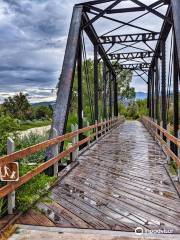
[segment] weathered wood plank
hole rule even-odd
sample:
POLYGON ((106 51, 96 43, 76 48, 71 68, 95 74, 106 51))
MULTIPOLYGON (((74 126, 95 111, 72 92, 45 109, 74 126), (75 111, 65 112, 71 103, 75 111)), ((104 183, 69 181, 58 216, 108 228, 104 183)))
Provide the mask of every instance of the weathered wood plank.
POLYGON ((140 122, 134 121, 127 121, 116 129, 111 132, 108 136, 98 141, 93 148, 82 154, 79 158, 79 165, 74 168, 69 174, 62 179, 52 188, 50 197, 53 203, 39 203, 37 207, 44 210, 46 217, 57 226, 61 226, 77 228, 110 229, 129 232, 140 226, 146 229, 163 229, 172 230, 176 233, 180 232, 180 200, 174 187, 164 167, 166 160, 165 156, 160 148, 140 122), (59 219, 54 219, 54 215, 59 219))

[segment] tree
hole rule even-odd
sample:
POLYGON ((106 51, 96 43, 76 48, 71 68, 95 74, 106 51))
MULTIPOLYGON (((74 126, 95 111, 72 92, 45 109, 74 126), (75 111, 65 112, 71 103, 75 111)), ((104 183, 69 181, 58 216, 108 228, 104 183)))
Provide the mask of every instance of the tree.
POLYGON ((34 115, 35 118, 38 119, 48 119, 52 118, 53 110, 50 106, 36 106, 38 107, 33 107, 34 115))
MULTIPOLYGON (((84 117, 88 119, 90 122, 91 118, 91 112, 93 112, 94 92, 94 62, 90 59, 89 59, 85 62, 83 62, 83 87, 82 85, 83 91, 83 107, 84 117), (88 78, 87 76, 84 72, 88 72, 88 78)), ((130 85, 132 78, 132 72, 128 70, 122 70, 118 76, 117 78, 118 90, 118 95, 120 100, 131 99, 135 98, 135 89, 130 87, 130 85)), ((98 87, 99 109, 99 114, 102 114, 102 109, 103 93, 104 89, 103 74, 103 63, 99 61, 98 68, 98 87)), ((76 114, 77 112, 78 91, 77 76, 77 72, 76 72, 74 80, 70 110, 70 114, 76 114)), ((109 95, 109 84, 107 81, 107 92, 109 95)), ((107 80, 109 80, 109 76, 108 69, 107 67, 107 80)), ((109 99, 107 95, 107 97, 107 106, 109 99)), ((113 92, 113 88, 112 86, 112 90, 113 92)))
POLYGON ((8 137, 14 138, 15 136, 16 138, 16 132, 19 128, 19 123, 18 125, 17 120, 14 119, 9 116, 1 116, 0 119, 0 155, 6 154, 6 145, 8 137))
POLYGON ((10 115, 12 117, 17 118, 23 120, 27 119, 29 116, 31 112, 31 106, 27 98, 27 95, 20 92, 20 93, 12 97, 8 97, 8 98, 4 100, 3 107, 5 113, 10 115))
POLYGON ((132 80, 132 71, 128 70, 122 70, 119 74, 117 78, 118 88, 118 94, 121 101, 124 101, 126 99, 130 100, 135 98, 136 94, 135 93, 135 89, 132 87, 130 87, 130 84, 132 80))

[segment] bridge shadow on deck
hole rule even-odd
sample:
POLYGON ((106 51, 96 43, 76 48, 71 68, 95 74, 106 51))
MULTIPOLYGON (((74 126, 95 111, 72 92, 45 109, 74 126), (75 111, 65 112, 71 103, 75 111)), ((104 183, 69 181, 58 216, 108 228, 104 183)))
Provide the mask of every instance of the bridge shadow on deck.
POLYGON ((80 164, 75 168, 61 181, 51 190, 50 202, 37 204, 38 208, 44 211, 30 210, 19 219, 19 223, 24 224, 47 226, 52 226, 78 228, 103 229, 126 231, 134 231, 135 228, 140 227, 151 230, 154 229, 165 229, 177 233, 180 228, 180 200, 172 183, 165 169, 166 158, 160 148, 140 122, 136 121, 126 121, 91 148, 79 158, 80 164))

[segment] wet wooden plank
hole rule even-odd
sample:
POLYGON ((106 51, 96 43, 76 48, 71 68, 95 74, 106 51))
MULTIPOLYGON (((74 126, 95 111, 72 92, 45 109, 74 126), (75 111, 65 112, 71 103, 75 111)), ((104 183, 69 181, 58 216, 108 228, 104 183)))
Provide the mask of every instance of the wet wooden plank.
POLYGON ((46 226, 48 227, 52 226, 56 226, 53 222, 48 219, 44 214, 37 210, 29 210, 28 214, 38 223, 38 225, 42 226, 46 226))
MULTIPOLYGON (((106 212, 101 210, 98 206, 94 206, 93 201, 92 199, 91 203, 93 204, 88 204, 86 200, 87 200, 86 197, 81 202, 79 197, 77 201, 77 199, 75 195, 74 197, 73 194, 69 194, 69 192, 64 190, 63 188, 63 190, 59 192, 60 189, 57 188, 52 190, 54 191, 52 192, 56 194, 55 195, 53 194, 53 199, 56 199, 57 202, 59 198, 59 196, 65 200, 85 211, 89 212, 90 213, 95 217, 109 226, 108 228, 112 230, 118 230, 131 231, 135 229, 129 227, 116 219, 113 218, 111 213, 111 215, 110 216, 110 211, 106 212)), ((121 217, 122 219, 122 216, 121 217)))
MULTIPOLYGON (((135 220, 135 216, 138 216, 138 219, 144 219, 144 225, 147 221, 147 225, 150 222, 154 222, 154 223, 158 222, 158 225, 164 225, 168 226, 172 228, 174 226, 172 225, 179 226, 178 223, 180 219, 180 218, 176 219, 176 217, 170 217, 169 215, 167 216, 161 212, 159 211, 155 211, 150 207, 145 207, 141 204, 138 204, 138 203, 134 201, 130 201, 129 199, 125 199, 121 196, 115 192, 114 192, 110 195, 105 194, 103 191, 97 190, 93 186, 93 192, 90 192, 90 196, 88 197, 92 198, 91 195, 93 194, 100 200, 98 200, 103 206, 104 204, 104 199, 108 200, 106 204, 109 206, 113 207, 117 212, 125 216, 128 214, 134 215, 133 219, 134 218, 135 222, 140 224, 140 221, 136 220, 135 220), (118 205, 118 210, 117 208, 118 205), (126 211, 123 210, 125 209, 126 211)), ((89 190, 90 191, 87 187, 81 186, 81 190, 83 193, 83 189, 84 190, 86 194, 89 190)), ((63 188, 61 194, 64 198, 63 193, 63 188)), ((78 187, 73 185, 72 184, 72 188, 74 187, 78 187)))
POLYGON ((47 218, 57 226, 61 226, 77 228, 111 229, 129 232, 140 226, 146 229, 171 229, 177 233, 180 229, 180 200, 174 187, 164 167, 166 160, 165 156, 160 148, 140 122, 136 121, 127 121, 102 139, 90 150, 82 154, 79 158, 79 165, 74 168, 69 174, 62 179, 52 188, 50 197, 53 203, 41 203, 36 206, 44 210, 47 218), (58 217, 62 221, 57 221, 58 217))
POLYGON ((52 203, 47 203, 48 207, 49 208, 53 211, 55 212, 60 216, 62 216, 69 221, 72 225, 73 226, 77 227, 78 228, 87 228, 91 229, 92 227, 91 225, 84 221, 79 217, 69 211, 56 202, 54 201, 50 202, 52 203))

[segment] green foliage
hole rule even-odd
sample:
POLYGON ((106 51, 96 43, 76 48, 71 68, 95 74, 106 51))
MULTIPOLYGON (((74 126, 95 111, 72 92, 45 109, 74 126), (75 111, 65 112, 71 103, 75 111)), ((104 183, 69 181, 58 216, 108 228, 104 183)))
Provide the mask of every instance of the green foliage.
POLYGON ((8 97, 7 100, 6 98, 3 104, 3 108, 5 113, 11 115, 13 117, 20 119, 27 119, 27 118, 29 115, 31 110, 30 107, 30 103, 28 102, 27 95, 24 94, 20 92, 20 93, 12 97, 8 97))
POLYGON ((131 102, 127 108, 126 117, 129 119, 138 119, 139 118, 138 111, 138 107, 137 103, 133 101, 134 102, 131 102))
POLYGON ((121 102, 119 106, 119 110, 121 114, 122 115, 123 115, 128 119, 138 119, 142 117, 143 116, 147 116, 148 114, 147 104, 147 100, 139 100, 135 101, 131 101, 126 109, 125 105, 121 102))
POLYGON ((20 131, 24 131, 32 128, 41 127, 51 125, 52 121, 50 120, 37 120, 29 121, 31 120, 28 120, 24 121, 19 121, 19 126, 18 130, 20 131))
POLYGON ((0 201, 0 218, 3 217, 7 210, 7 205, 5 200, 1 198, 0 201))
MULTIPOLYGON (((91 107, 89 106, 93 105, 94 97, 94 64, 92 60, 88 59, 87 61, 83 63, 83 82, 82 86, 83 90, 83 106, 84 118, 92 124, 91 107), (88 76, 89 81, 86 81, 85 70, 85 65, 87 65, 88 72, 89 74, 89 78, 88 76), (91 100, 90 98, 89 94, 90 96, 91 94, 91 100)), ((128 70, 122 70, 120 74, 119 74, 117 78, 118 88, 118 96, 120 96, 122 101, 126 99, 133 99, 135 96, 135 92, 134 88, 131 88, 130 85, 132 78, 132 72, 128 70)), ((103 63, 99 61, 98 68, 98 94, 99 115, 99 119, 103 118, 103 113, 102 104, 104 91, 103 74, 103 63)), ((78 88, 77 74, 77 72, 75 75, 72 94, 72 99, 70 109, 70 117, 72 113, 77 115, 78 88)), ((107 87, 106 91, 107 95, 109 95, 109 77, 107 72, 107 87)), ((107 103, 108 101, 108 96, 107 97, 107 103)), ((113 91, 113 86, 112 88, 112 93, 113 91)))
POLYGON ((142 116, 147 116, 148 114, 147 104, 147 100, 146 99, 144 100, 137 100, 136 102, 138 106, 138 113, 140 119, 142 116))
POLYGON ((130 88, 130 84, 132 80, 132 72, 128 70, 122 70, 118 76, 117 78, 118 90, 118 95, 120 96, 120 100, 123 101, 126 99, 131 100, 129 99, 134 99, 136 95, 135 93, 135 89, 131 87, 130 88))
POLYGON ((6 154, 6 149, 7 141, 8 137, 12 137, 10 138, 15 139, 17 135, 17 131, 19 127, 18 121, 9 116, 1 116, 0 119, 0 155, 2 155, 6 154))
MULTIPOLYGON (((31 133, 27 136, 22 137, 24 138, 17 137, 19 138, 16 138, 16 150, 20 150, 28 147, 31 146, 35 145, 44 141, 48 139, 48 134, 44 135, 39 135, 31 133)), ((38 152, 27 157, 22 160, 20 160, 24 163, 38 163, 43 161, 45 157, 45 151, 38 151, 38 152)))
MULTIPOLYGON (((46 175, 43 173, 40 174, 34 177, 27 183, 18 188, 16 192, 16 196, 17 208, 21 211, 25 211, 33 204, 43 195, 45 194, 50 185, 54 182, 55 178, 54 177, 50 177, 46 175)), ((24 165, 21 164, 20 169, 20 174, 21 176, 32 170, 33 168, 32 166, 24 165)))
POLYGON ((33 118, 36 119, 43 119, 41 120, 45 119, 43 120, 47 119, 51 119, 53 114, 53 110, 51 106, 35 106, 37 107, 33 107, 33 118))

